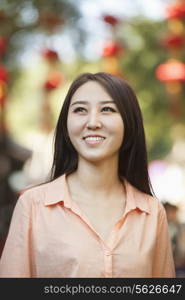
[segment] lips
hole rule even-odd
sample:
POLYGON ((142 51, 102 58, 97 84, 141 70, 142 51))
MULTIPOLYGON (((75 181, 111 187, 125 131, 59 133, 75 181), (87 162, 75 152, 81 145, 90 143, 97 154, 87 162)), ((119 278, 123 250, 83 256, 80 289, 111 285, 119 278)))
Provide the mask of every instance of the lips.
POLYGON ((105 137, 100 135, 88 135, 84 137, 83 138, 83 139, 90 138, 90 137, 95 138, 101 138, 105 139, 105 137))
POLYGON ((98 135, 88 135, 83 138, 85 143, 90 146, 95 146, 100 144, 103 143, 106 138, 102 136, 98 135))

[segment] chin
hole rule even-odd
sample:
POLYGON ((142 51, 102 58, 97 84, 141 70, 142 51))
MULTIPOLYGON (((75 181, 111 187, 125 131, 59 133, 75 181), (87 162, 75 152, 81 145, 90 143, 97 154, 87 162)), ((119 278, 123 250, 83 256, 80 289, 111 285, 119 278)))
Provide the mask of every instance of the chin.
POLYGON ((101 162, 105 159, 107 158, 103 156, 98 155, 100 156, 96 155, 97 156, 90 155, 92 156, 88 155, 90 156, 81 156, 83 160, 88 161, 86 162, 91 162, 96 163, 101 162))
POLYGON ((103 158, 101 157, 89 157, 87 158, 83 158, 87 161, 96 163, 94 162, 102 162, 103 160, 103 158))
POLYGON ((85 154, 78 156, 82 158, 82 160, 92 163, 102 163, 102 162, 113 158, 114 154, 112 157, 112 155, 107 153, 107 154, 106 156, 104 152, 104 154, 96 153, 97 154, 93 154, 89 155, 91 154, 87 155, 89 154, 83 155, 85 154))

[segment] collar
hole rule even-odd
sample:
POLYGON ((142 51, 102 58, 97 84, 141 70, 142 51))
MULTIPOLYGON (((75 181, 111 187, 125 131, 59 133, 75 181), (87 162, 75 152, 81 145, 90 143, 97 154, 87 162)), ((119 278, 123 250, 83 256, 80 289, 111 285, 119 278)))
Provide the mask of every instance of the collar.
POLYGON ((139 190, 135 187, 132 185, 125 179, 124 182, 125 182, 126 190, 126 213, 129 211, 136 209, 138 209, 143 212, 150 214, 151 210, 150 209, 150 203, 149 199, 151 196, 139 190))
POLYGON ((69 192, 66 180, 66 174, 65 174, 61 176, 60 176, 54 180, 48 183, 47 182, 46 191, 45 200, 44 202, 45 206, 55 205, 56 204, 60 203, 64 205, 65 207, 70 208, 71 208, 72 204, 71 198, 69 192))
MULTIPOLYGON (((63 205, 67 208, 72 208, 74 205, 70 196, 69 190, 67 184, 66 178, 66 174, 60 176, 51 182, 47 183, 46 190, 45 200, 44 202, 45 206, 49 206, 54 205, 61 203, 63 205)), ((151 196, 140 191, 129 183, 126 179, 124 179, 126 190, 126 213, 131 210, 138 209, 143 212, 150 213, 149 199, 151 196)))

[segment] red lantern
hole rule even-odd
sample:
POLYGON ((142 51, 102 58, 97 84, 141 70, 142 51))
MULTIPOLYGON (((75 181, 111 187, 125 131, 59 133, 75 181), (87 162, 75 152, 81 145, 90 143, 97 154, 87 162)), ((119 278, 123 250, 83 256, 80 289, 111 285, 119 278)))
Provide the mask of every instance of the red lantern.
POLYGON ((7 82, 8 80, 8 72, 4 66, 2 65, 0 65, 0 81, 7 82))
POLYGON ((185 17, 185 3, 176 3, 178 4, 167 7, 167 9, 166 13, 167 19, 184 19, 185 17))
POLYGON ((116 56, 120 54, 123 50, 123 48, 117 43, 111 42, 107 44, 106 44, 103 50, 103 56, 107 57, 108 56, 116 56))
POLYGON ((159 65, 156 70, 156 76, 160 81, 165 82, 170 82, 185 81, 185 64, 179 61, 175 60, 171 60, 167 62, 159 65))
POLYGON ((177 48, 175 49, 183 47, 185 43, 185 37, 180 35, 172 35, 168 37, 163 41, 162 40, 162 45, 166 47, 167 48, 177 48))
POLYGON ((51 49, 47 49, 45 50, 44 50, 42 54, 44 58, 45 58, 49 61, 54 61, 58 60, 58 56, 57 52, 51 49))
POLYGON ((103 15, 103 20, 107 23, 113 26, 117 25, 119 21, 118 18, 115 17, 111 15, 105 15, 104 17, 103 15))
POLYGON ((55 72, 51 73, 51 74, 47 80, 44 85, 44 88, 48 91, 50 91, 59 87, 60 83, 61 84, 63 80, 63 75, 59 72, 55 72))
POLYGON ((0 56, 4 55, 6 50, 7 46, 6 40, 2 37, 0 35, 0 56))

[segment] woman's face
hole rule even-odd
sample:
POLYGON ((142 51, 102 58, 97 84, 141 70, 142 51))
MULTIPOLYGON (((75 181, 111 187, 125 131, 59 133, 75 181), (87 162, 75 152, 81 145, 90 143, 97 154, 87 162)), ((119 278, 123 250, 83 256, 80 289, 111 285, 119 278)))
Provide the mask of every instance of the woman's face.
POLYGON ((96 162, 114 157, 118 157, 119 150, 123 142, 124 130, 124 126, 122 118, 114 101, 106 91, 99 83, 93 81, 89 81, 80 87, 79 87, 72 97, 69 109, 67 121, 67 126, 68 132, 71 142, 79 155, 79 159, 82 158, 89 161, 96 162))

